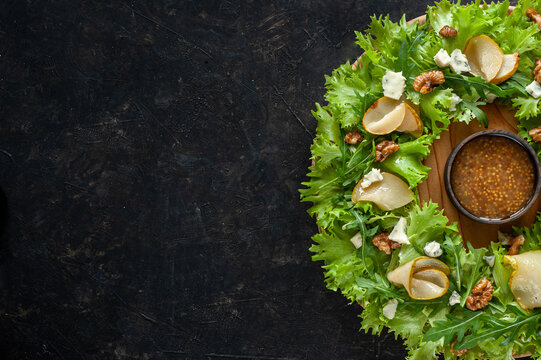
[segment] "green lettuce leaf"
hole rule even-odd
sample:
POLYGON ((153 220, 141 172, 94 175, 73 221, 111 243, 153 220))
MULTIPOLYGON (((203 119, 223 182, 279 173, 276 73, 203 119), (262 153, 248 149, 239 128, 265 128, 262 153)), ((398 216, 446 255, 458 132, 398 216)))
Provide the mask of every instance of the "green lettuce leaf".
POLYGON ((430 135, 424 135, 417 139, 409 142, 400 143, 400 149, 383 162, 381 164, 382 169, 400 176, 407 181, 411 188, 413 188, 424 180, 428 175, 430 168, 422 164, 422 160, 426 158, 429 152, 429 146, 433 141, 433 137, 430 135))

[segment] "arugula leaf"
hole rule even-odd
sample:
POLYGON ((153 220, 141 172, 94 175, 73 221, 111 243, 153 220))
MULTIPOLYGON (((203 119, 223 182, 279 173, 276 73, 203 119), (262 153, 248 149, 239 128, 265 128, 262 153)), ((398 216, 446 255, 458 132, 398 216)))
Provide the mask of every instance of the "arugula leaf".
POLYGON ((449 314, 447 316, 448 321, 436 321, 434 326, 427 331, 423 337, 423 341, 436 341, 443 338, 445 344, 449 344, 456 338, 460 342, 464 336, 469 331, 476 331, 482 324, 481 322, 484 312, 479 311, 475 312, 468 310, 464 310, 464 315, 462 318, 449 314))
POLYGON ((533 335, 538 336, 536 332, 539 324, 538 323, 541 318, 541 313, 533 316, 520 314, 512 321, 504 321, 491 316, 486 315, 482 312, 482 319, 484 323, 484 330, 477 332, 478 329, 474 329, 472 334, 458 340, 454 347, 457 350, 467 349, 475 346, 479 343, 488 340, 497 340, 502 337, 506 338, 499 344, 503 347, 511 344, 521 333, 525 332, 529 336, 533 335))
POLYGON ((357 277, 356 282, 358 286, 365 289, 365 296, 376 295, 384 294, 384 298, 391 299, 398 299, 403 298, 408 295, 403 291, 401 292, 390 286, 389 282, 385 278, 378 274, 376 274, 375 281, 365 277, 357 277))
POLYGON ((461 237, 456 233, 449 232, 444 235, 445 240, 442 245, 444 252, 443 258, 445 263, 450 267, 451 272, 451 276, 455 281, 456 289, 459 293, 461 291, 462 281, 463 263, 467 262, 466 261, 465 256, 466 256, 461 237))
POLYGON ((368 231, 365 223, 369 216, 362 216, 355 210, 349 210, 354 216, 356 220, 356 225, 359 230, 363 240, 363 244, 360 251, 361 253, 361 258, 362 262, 368 273, 372 277, 374 277, 374 273, 366 264, 366 249, 368 245, 368 240, 375 235, 377 231, 377 226, 372 231, 368 231))
POLYGON ((463 88, 468 94, 472 94, 472 88, 477 94, 477 95, 484 99, 486 98, 486 93, 490 92, 491 93, 499 97, 504 97, 509 94, 503 90, 497 85, 487 82, 480 77, 468 77, 463 75, 451 73, 448 69, 444 69, 444 73, 446 84, 450 86, 455 89, 459 88, 463 88))
POLYGON ((403 41, 400 47, 399 53, 398 57, 395 62, 394 69, 395 72, 401 72, 404 77, 411 82, 410 75, 416 66, 416 62, 413 56, 426 34, 427 27, 423 26, 420 30, 416 32, 415 37, 411 41, 407 40, 403 41))

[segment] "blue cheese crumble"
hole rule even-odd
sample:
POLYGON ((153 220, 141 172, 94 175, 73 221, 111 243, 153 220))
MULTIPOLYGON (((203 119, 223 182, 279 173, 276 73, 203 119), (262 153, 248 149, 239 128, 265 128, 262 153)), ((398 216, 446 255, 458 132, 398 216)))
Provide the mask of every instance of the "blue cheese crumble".
POLYGON ((405 83, 406 79, 402 74, 402 72, 395 72, 387 70, 382 79, 382 85, 384 92, 384 96, 395 100, 399 100, 403 93, 405 87, 405 83))

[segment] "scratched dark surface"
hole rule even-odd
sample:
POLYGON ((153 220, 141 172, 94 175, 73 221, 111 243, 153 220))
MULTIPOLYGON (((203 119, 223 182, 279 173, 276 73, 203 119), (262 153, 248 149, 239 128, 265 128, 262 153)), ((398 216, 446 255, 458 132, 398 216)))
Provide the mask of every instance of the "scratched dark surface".
POLYGON ((352 31, 365 29, 373 13, 389 13, 395 21, 403 11, 411 18, 425 11, 425 1, 346 1, 324 0, 274 1, 107 1, 1 1, 0 6, 0 185, 8 201, 8 216, 1 196, 2 239, 0 245, 0 344, 1 359, 398 359, 406 356, 402 344, 391 335, 371 336, 359 331, 359 306, 351 305, 339 294, 325 289, 320 264, 310 261, 310 236, 317 230, 297 192, 309 164, 309 148, 316 124, 309 111, 324 98, 323 75, 358 54, 352 31))

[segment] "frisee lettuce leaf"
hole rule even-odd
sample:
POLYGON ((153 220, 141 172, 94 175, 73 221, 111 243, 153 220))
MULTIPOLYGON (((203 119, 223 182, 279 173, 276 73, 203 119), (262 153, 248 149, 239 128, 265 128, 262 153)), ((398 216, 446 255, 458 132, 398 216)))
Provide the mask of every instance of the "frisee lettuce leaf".
POLYGON ((389 172, 394 173, 405 179, 410 186, 410 188, 414 188, 418 184, 422 182, 428 175, 430 168, 422 164, 422 161, 428 156, 429 150, 429 146, 433 141, 433 137, 429 135, 424 135, 417 139, 407 142, 401 143, 398 151, 393 154, 385 161, 381 165, 382 169, 389 172))

